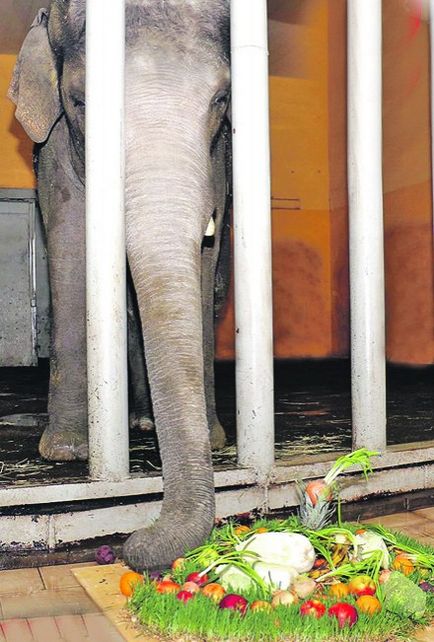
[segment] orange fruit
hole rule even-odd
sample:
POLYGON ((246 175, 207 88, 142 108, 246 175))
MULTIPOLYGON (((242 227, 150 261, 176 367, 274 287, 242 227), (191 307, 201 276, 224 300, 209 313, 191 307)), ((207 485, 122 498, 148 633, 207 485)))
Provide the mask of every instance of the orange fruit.
POLYGON ((137 584, 143 584, 144 580, 143 576, 133 571, 127 571, 121 576, 119 585, 121 593, 129 598, 133 593, 134 589, 137 584))
POLYGON ((270 603, 262 600, 254 600, 250 605, 250 610, 253 611, 266 611, 268 612, 272 610, 272 607, 270 603))
POLYGON ((162 594, 173 593, 177 593, 181 588, 179 584, 171 580, 163 580, 159 582, 158 582, 156 586, 156 590, 157 592, 162 594))
POLYGON ((202 588, 202 594, 210 598, 216 602, 218 602, 222 599, 225 594, 225 589, 220 584, 216 583, 209 583, 202 588))
POLYGON ((414 570, 414 565, 412 561, 408 558, 406 554, 402 553, 395 558, 391 565, 393 569, 401 572, 406 576, 411 574, 414 570))
POLYGON ((347 584, 340 582, 335 584, 334 584, 329 587, 329 595, 336 598, 340 599, 346 597, 349 593, 349 589, 347 584))
POLYGON ((241 525, 234 528, 234 532, 237 536, 238 535, 244 534, 250 532, 250 528, 244 525, 241 525))
POLYGON ((368 615, 372 615, 381 611, 382 609, 380 601, 375 597, 371 595, 366 595, 359 597, 356 601, 356 606, 360 612, 364 613, 368 615))
POLYGON ((172 570, 175 570, 183 568, 183 565, 184 567, 186 561, 185 558, 181 557, 179 557, 172 562, 171 566, 172 570))

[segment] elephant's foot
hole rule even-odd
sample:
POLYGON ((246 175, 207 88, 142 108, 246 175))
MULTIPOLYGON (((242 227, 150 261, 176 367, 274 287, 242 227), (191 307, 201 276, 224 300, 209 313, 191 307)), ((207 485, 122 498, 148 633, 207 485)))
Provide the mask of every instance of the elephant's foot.
POLYGON ((88 460, 88 439, 86 431, 59 429, 54 430, 49 426, 44 432, 39 443, 39 452, 43 458, 52 461, 88 460))
POLYGON ((212 450, 220 450, 225 446, 226 442, 226 435, 224 429, 218 419, 216 418, 210 427, 210 438, 211 446, 212 450))
POLYGON ((136 412, 131 412, 129 416, 129 422, 130 428, 137 428, 144 432, 152 431, 156 429, 153 421, 150 417, 143 415, 139 414, 136 412))

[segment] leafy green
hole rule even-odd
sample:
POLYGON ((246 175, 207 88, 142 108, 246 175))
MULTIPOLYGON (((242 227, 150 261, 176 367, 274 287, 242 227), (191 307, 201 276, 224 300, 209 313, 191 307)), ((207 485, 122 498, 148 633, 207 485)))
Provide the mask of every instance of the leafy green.
POLYGON ((399 572, 395 571, 391 575, 388 581, 384 584, 383 589, 384 600, 383 605, 386 610, 405 618, 421 619, 425 614, 427 603, 426 593, 410 579, 399 572))

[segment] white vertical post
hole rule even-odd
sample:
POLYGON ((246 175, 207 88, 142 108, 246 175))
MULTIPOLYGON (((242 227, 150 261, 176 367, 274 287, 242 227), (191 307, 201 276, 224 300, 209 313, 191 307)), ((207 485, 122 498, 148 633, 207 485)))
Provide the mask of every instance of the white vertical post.
POLYGON ((348 164, 350 263, 352 393, 353 448, 364 447, 384 451, 386 447, 385 337, 383 209, 382 180, 382 23, 381 0, 348 0, 348 164))
POLYGON ((261 481, 266 479, 274 462, 273 354, 271 252, 270 185, 267 8, 266 0, 231 0, 231 9, 233 167, 234 196, 236 359, 237 419, 238 460, 241 465, 255 468, 261 481))
POLYGON ((124 209, 124 104, 125 0, 88 0, 86 5, 86 212, 88 392, 89 428, 89 460, 90 474, 93 479, 118 480, 128 477, 129 472, 126 325, 126 271, 124 209))

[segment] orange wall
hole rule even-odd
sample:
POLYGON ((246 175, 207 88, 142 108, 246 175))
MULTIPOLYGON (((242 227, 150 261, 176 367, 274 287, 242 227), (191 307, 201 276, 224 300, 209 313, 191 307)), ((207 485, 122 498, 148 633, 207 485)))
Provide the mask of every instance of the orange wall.
POLYGON ((6 96, 16 57, 12 55, 0 55, 0 139, 1 143, 0 164, 0 187, 19 188, 33 188, 35 184, 32 166, 32 143, 14 117, 14 105, 6 96))
POLYGON ((383 62, 384 90, 383 124, 384 132, 384 191, 386 258, 387 349, 389 358, 396 362, 420 364, 434 362, 434 303, 431 174, 429 68, 429 40, 428 25, 425 21, 414 36, 410 36, 408 18, 404 5, 392 0, 383 0, 383 30, 384 52, 383 62))
MULTIPOLYGON (((333 284, 332 279, 332 261, 330 245, 329 168, 328 97, 328 7, 324 0, 305 0, 289 3, 270 3, 271 7, 279 5, 279 22, 270 21, 270 107, 271 129, 274 321, 274 349, 276 357, 313 357, 331 355, 333 350, 332 311, 333 284)), ((233 310, 231 301, 217 334, 217 355, 222 358, 233 358, 233 310)))
MULTIPOLYGON (((383 156, 386 295, 386 348, 389 361, 416 365, 434 362, 433 242, 432 223, 429 92, 429 46, 428 25, 423 23, 415 34, 411 36, 410 17, 405 3, 394 0, 383 0, 383 156)), ((345 354, 348 350, 348 332, 349 326, 347 226, 346 161, 346 67, 345 0, 333 0, 329 5, 329 59, 334 62, 329 68, 329 136, 330 204, 332 209, 331 246, 333 261, 335 292, 333 303, 333 334, 335 354, 345 354)))

